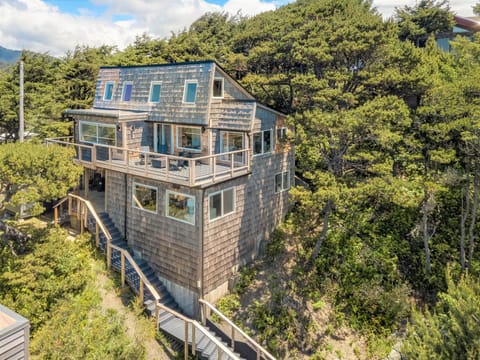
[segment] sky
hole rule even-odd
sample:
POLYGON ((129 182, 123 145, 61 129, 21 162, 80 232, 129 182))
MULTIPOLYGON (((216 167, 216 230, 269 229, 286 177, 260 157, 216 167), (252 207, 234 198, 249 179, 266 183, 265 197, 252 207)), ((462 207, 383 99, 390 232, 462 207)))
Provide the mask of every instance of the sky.
MULTIPOLYGON (((27 49, 60 57, 77 45, 99 46, 105 44, 118 46, 119 50, 132 43, 136 36, 146 33, 155 38, 167 38, 174 32, 181 31, 206 12, 223 11, 235 14, 239 11, 244 15, 254 15, 264 11, 272 10, 294 0, 0 0, 0 46, 16 50, 27 49)), ((386 19, 393 14, 395 7, 415 4, 415 0, 374 0, 373 4, 386 19)), ((478 0, 450 0, 450 6, 457 15, 472 16, 472 7, 478 0)))

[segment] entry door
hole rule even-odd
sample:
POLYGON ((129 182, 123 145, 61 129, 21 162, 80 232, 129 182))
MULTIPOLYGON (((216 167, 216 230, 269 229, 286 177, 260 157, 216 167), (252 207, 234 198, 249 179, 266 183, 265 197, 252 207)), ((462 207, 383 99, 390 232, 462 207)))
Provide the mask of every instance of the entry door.
POLYGON ((171 125, 165 124, 156 124, 155 133, 155 151, 160 153, 167 154, 173 154, 172 139, 172 129, 171 125))

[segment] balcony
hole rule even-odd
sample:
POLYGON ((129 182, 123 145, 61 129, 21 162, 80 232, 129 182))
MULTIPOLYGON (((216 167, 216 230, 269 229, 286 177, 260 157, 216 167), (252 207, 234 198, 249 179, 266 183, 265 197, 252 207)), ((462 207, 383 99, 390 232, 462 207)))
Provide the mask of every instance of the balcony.
POLYGON ((75 148, 75 162, 86 167, 95 168, 102 168, 121 172, 133 175, 192 187, 196 186, 203 187, 250 173, 250 149, 244 149, 225 153, 194 157, 194 153, 189 156, 181 156, 169 155, 136 149, 127 149, 108 145, 75 143, 71 137, 46 140, 47 145, 55 144, 75 148))

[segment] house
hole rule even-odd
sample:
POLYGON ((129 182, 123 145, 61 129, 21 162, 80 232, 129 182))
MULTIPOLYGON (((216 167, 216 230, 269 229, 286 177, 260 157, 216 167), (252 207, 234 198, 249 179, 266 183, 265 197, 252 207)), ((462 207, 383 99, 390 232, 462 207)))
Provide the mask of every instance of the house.
POLYGON ((76 150, 75 162, 84 166, 84 193, 103 191, 105 211, 125 239, 134 256, 146 261, 186 314, 193 316, 198 313, 198 298, 213 302, 227 292, 240 266, 253 260, 272 231, 284 218, 287 210, 288 190, 293 182, 294 158, 293 148, 289 141, 285 115, 258 102, 214 61, 201 61, 158 65, 102 67, 99 72, 93 109, 84 110, 67 110, 65 114, 75 122, 73 144, 76 150))
POLYGON ((456 15, 454 17, 455 21, 455 25, 453 26, 452 31, 448 33, 438 34, 436 38, 437 45, 443 50, 449 52, 451 48, 450 47, 450 41, 455 39, 456 36, 465 36, 471 39, 474 33, 478 32, 480 29, 480 17, 464 17, 456 15))
POLYGON ((29 330, 30 328, 29 321, 16 313, 0 304, 0 359, 10 360, 11 359, 29 359, 29 330))

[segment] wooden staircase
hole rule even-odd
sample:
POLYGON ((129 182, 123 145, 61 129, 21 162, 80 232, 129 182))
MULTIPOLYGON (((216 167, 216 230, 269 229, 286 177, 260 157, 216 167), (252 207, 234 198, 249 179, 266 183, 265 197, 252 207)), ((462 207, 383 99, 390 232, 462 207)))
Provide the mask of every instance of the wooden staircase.
MULTIPOLYGON (((213 331, 193 319, 187 317, 147 262, 134 256, 129 249, 127 243, 106 212, 98 215, 90 202, 76 195, 71 194, 66 198, 60 201, 54 208, 54 223, 58 224, 59 220, 67 216, 76 218, 79 222, 81 232, 88 230, 94 237, 96 245, 106 255, 107 267, 120 272, 122 285, 128 284, 143 303, 148 314, 156 317, 159 328, 169 337, 182 343, 184 347, 185 359, 187 359, 189 354, 198 355, 204 359, 225 359, 229 360, 244 359, 240 354, 235 352, 224 340, 213 331), (65 210, 65 205, 68 205, 68 214, 65 210)), ((257 359, 275 359, 272 357, 256 356, 257 359)), ((230 344, 236 344, 233 340, 230 344)))

